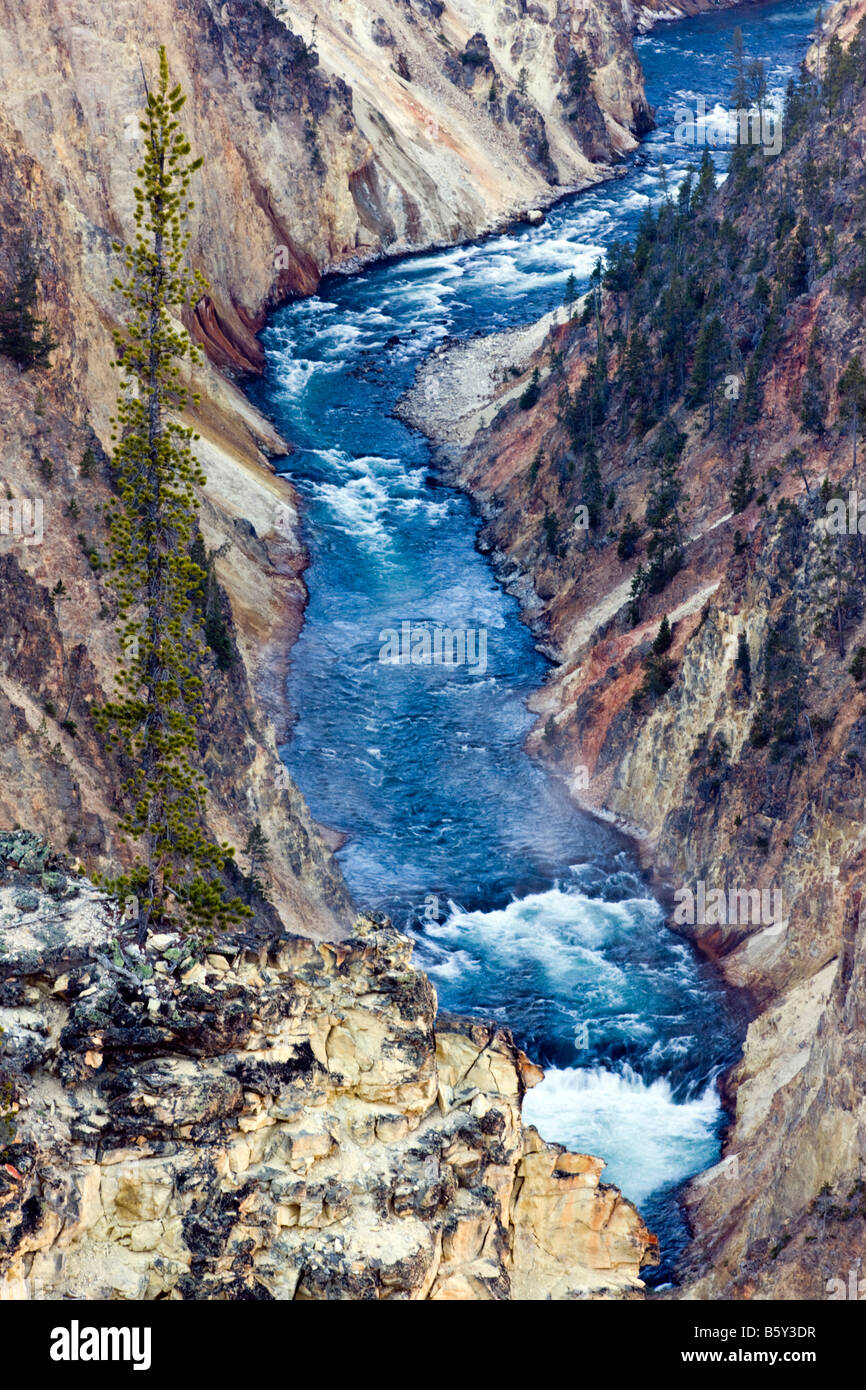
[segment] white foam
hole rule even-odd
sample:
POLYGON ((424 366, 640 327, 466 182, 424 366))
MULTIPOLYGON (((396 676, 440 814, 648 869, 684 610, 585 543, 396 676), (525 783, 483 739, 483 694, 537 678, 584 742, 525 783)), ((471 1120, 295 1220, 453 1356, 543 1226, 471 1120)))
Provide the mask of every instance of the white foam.
POLYGON ((545 1140, 566 1144, 570 1149, 602 1156, 608 1161, 602 1179, 619 1186, 628 1198, 639 1205, 657 1191, 684 1180, 713 1162, 717 1153, 717 1129, 722 1111, 715 1086, 708 1088, 701 1096, 679 1103, 675 1100, 669 1083, 664 1077, 648 1083, 626 1066, 621 1074, 600 1067, 592 1069, 547 1069, 544 1081, 527 1094, 523 1106, 524 1122, 534 1125, 545 1140))
MULTIPOLYGON (((551 986, 559 995, 582 983, 603 984, 607 989, 617 991, 626 983, 622 970, 605 958, 601 948, 634 923, 634 902, 610 903, 555 888, 511 902, 505 909, 465 912, 453 904, 446 922, 429 927, 429 934, 441 942, 447 942, 477 958, 495 958, 498 967, 525 972, 529 966, 539 967, 549 977, 551 986)), ((640 908, 661 920, 661 908, 650 900, 640 900, 640 908)))

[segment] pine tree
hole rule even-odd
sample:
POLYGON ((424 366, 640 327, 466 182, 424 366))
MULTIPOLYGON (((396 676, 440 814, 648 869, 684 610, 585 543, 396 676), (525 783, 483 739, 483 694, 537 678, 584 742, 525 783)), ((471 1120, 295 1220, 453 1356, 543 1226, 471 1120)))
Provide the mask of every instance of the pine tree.
POLYGON ((755 493, 751 458, 748 450, 744 455, 741 463, 734 477, 729 493, 732 510, 736 515, 745 510, 755 493))
POLYGON ((593 442, 589 440, 584 451, 584 464, 582 476, 582 490, 581 501, 587 508, 591 527, 596 528, 601 517, 604 495, 597 450, 593 442))
POLYGON ((39 258, 26 232, 19 241, 15 251, 11 283, 6 293, 0 299, 0 352, 15 362, 21 371, 38 366, 47 366, 50 353, 57 345, 36 313, 38 292, 39 258))
POLYGON ((712 197, 716 189, 716 180, 715 167, 708 149, 704 149, 699 167, 697 183, 692 198, 691 207, 695 210, 705 207, 712 197))
POLYGON ((646 697, 659 698, 667 692, 673 683, 674 675, 673 663, 666 654, 671 646, 673 638, 668 616, 664 615, 655 638, 643 664, 644 675, 642 684, 633 697, 633 702, 638 708, 646 697))
POLYGON ((733 31, 731 55, 726 64, 733 73, 733 85, 731 96, 733 106, 738 109, 747 105, 746 67, 746 61, 744 39, 742 30, 740 26, 736 26, 733 31))
POLYGON ((667 652, 671 645, 673 639, 671 627, 667 614, 664 614, 660 626, 652 645, 652 651, 656 656, 660 656, 667 652))
POLYGON ((635 329, 629 338, 624 360, 625 398, 634 408, 634 423, 638 434, 643 435, 653 422, 651 406, 654 386, 654 365, 652 352, 649 341, 645 334, 635 329))
POLYGON ((826 394, 817 349, 817 329, 813 329, 802 390, 801 405, 801 420, 805 428, 816 434, 820 434, 823 430, 826 414, 826 394))
POLYGON ((559 539, 558 541, 559 521, 557 515, 550 507, 546 506, 542 524, 548 550, 551 555, 557 556, 560 552, 559 539))
POLYGON ((264 896, 265 886, 258 876, 258 871, 269 862, 270 856, 269 841, 262 829, 260 822, 256 821, 248 835, 244 849, 248 866, 246 878, 247 890, 247 902, 249 903, 254 892, 264 896))
POLYGON ((220 593, 215 570, 215 560, 222 557, 229 549, 231 543, 225 542, 216 550, 207 550, 201 533, 197 533, 190 548, 191 558, 204 574, 205 578, 190 595, 198 609, 204 629, 205 641, 214 654, 218 668, 224 671, 229 669, 234 663, 236 654, 230 631, 220 609, 220 593))
POLYGON ((713 315, 704 318, 697 340, 687 403, 694 405, 709 401, 709 416, 708 427, 710 431, 715 427, 715 398, 720 369, 725 351, 724 330, 719 316, 713 315))
POLYGON ((648 572, 640 561, 631 580, 629 593, 630 603, 630 618, 632 626, 636 626, 640 620, 640 604, 648 584, 648 572))
POLYGON ((809 251, 812 239, 808 219, 803 214, 797 224, 796 229, 782 260, 782 271, 785 287, 792 299, 808 291, 809 279, 809 251))
POLYGON ((536 366, 533 371, 529 382, 520 396, 518 403, 521 409, 526 410, 533 408, 539 400, 541 388, 540 383, 540 372, 538 367, 536 366))
POLYGON ((640 528, 634 520, 630 511, 627 511, 619 538, 617 549, 618 558, 623 561, 629 559, 635 554, 640 536, 640 528))
POLYGON ((816 567, 813 596, 816 609, 818 631, 832 628, 835 632, 840 660, 846 656, 846 626, 848 621, 859 613, 859 584, 851 562, 851 551, 845 536, 821 534, 818 541, 819 562, 816 567))
POLYGON ((110 574, 118 601, 119 636, 124 659, 117 677, 117 698, 97 711, 97 725, 133 767, 121 790, 127 805, 120 827, 135 844, 137 857, 130 871, 106 882, 109 891, 138 898, 138 942, 144 943, 151 921, 169 919, 207 934, 250 914, 237 897, 225 901, 219 875, 234 854, 227 844, 211 844, 205 832, 205 780, 197 765, 197 723, 203 712, 203 683, 197 667, 205 652, 193 594, 206 577, 189 552, 197 532, 197 493, 206 480, 190 448, 196 434, 175 419, 190 400, 180 380, 182 364, 200 357, 174 317, 206 288, 201 276, 184 268, 190 180, 203 161, 194 158, 177 119, 185 101, 180 86, 171 86, 165 50, 160 48, 158 86, 146 94, 143 161, 136 190, 136 243, 114 249, 124 253, 126 277, 114 283, 129 308, 129 322, 115 333, 116 365, 123 376, 113 426, 113 460, 118 496, 108 509, 110 574))
POLYGON ((747 696, 751 696, 752 685, 751 676, 751 659, 749 645, 744 631, 738 632, 738 644, 735 665, 741 676, 744 691, 747 696))
POLYGON ((575 101, 580 102, 588 95, 594 74, 590 61, 584 53, 572 50, 568 57, 566 78, 569 95, 575 101))
POLYGON ((646 585, 651 592, 659 593, 684 564, 684 548, 681 517, 679 510, 683 495, 677 465, 678 460, 686 441, 686 436, 677 430, 670 420, 662 421, 655 449, 658 471, 647 505, 646 520, 652 531, 647 547, 647 553, 650 563, 646 578, 646 585))
POLYGON ((838 382, 839 414, 841 420, 850 424, 852 437, 853 473, 856 486, 857 480, 857 438, 859 430, 860 420, 866 418, 866 374, 859 354, 853 354, 838 382))

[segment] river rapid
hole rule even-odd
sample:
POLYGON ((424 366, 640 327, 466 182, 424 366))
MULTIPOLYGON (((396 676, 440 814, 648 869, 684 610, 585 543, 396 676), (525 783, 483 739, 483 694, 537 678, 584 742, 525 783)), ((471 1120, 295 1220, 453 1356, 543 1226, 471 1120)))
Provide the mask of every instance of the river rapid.
MULTIPOLYGON (((658 125, 627 163, 625 176, 562 201, 542 225, 324 280, 317 295, 276 312, 265 331, 266 373, 251 395, 297 449, 282 465, 301 495, 310 562, 306 624, 294 649, 287 696, 298 719, 282 754, 316 818, 347 833, 338 860, 357 902, 386 911, 418 940, 417 957, 436 985, 441 1007, 500 1020, 547 1073, 524 1103, 524 1116, 546 1138, 607 1159, 604 1180, 618 1184, 661 1238, 663 1262, 655 1281, 668 1279, 687 1236, 675 1197, 686 1179, 717 1160, 723 1119, 716 1078, 737 1057, 745 1020, 711 966, 670 930, 625 838, 577 809, 560 784, 526 756, 527 697, 543 683, 548 666, 476 544, 479 521, 469 500, 435 477, 428 443, 391 414, 419 364, 443 339, 523 325, 560 303, 571 272, 581 287, 611 241, 631 236, 644 209, 662 196, 657 163, 663 157, 672 189, 701 152, 673 140, 678 108, 704 101, 708 120, 727 110, 730 75, 725 66, 735 25, 741 24, 749 56, 764 58, 776 104, 807 48, 816 4, 782 3, 721 12, 658 27, 636 43, 658 125), (471 665, 389 662, 389 632, 464 628, 474 634, 471 665)), ((722 177, 728 154, 718 148, 713 154, 722 177)))

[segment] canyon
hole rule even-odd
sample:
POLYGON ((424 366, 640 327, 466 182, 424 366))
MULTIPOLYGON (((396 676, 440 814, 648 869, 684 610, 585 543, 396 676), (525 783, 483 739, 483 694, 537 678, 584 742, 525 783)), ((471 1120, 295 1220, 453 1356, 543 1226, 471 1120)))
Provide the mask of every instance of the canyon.
MULTIPOLYGON (((864 640, 862 605, 856 597, 862 541, 845 535, 852 555, 833 549, 826 521, 831 498, 847 496, 858 480, 850 414, 845 416, 844 373, 865 348, 857 278, 862 252, 856 212, 863 195, 861 151, 866 113, 860 89, 845 105, 841 154, 836 151, 837 127, 825 118, 786 142, 770 185, 790 204, 791 225, 816 227, 802 278, 785 270, 785 228, 728 179, 714 196, 707 217, 732 248, 730 265, 748 267, 735 303, 722 294, 719 313, 739 345, 749 342, 746 305, 760 272, 775 264, 794 296, 784 296, 761 375, 761 405, 744 419, 732 403, 727 431, 673 389, 668 420, 633 432, 629 397, 598 425, 600 521, 594 535, 567 521, 582 494, 570 447, 569 398, 587 401, 599 340, 611 345, 611 378, 641 400, 641 377, 629 375, 626 335, 637 293, 607 279, 602 302, 589 296, 531 329, 443 349, 426 364, 401 410, 436 440, 445 475, 472 494, 486 518, 480 541, 554 664, 550 678, 532 702, 538 719, 528 744, 583 804, 635 833, 662 889, 741 886, 779 892, 785 906, 779 922, 718 919, 681 926, 750 1002, 751 1019, 741 1061, 723 1079, 729 1117, 723 1162, 691 1183, 685 1197, 693 1238, 679 1272, 684 1299, 820 1299, 858 1258, 863 1238, 862 962, 863 954, 863 692, 856 654, 864 640), (656 586, 634 589, 635 565, 643 557, 653 466, 671 438, 687 509, 680 565, 656 586), (816 207, 808 176, 822 167, 824 200, 816 207), (846 587, 824 604, 825 585, 844 571, 846 587), (735 499, 738 465, 755 481, 735 499), (819 422, 809 412, 813 387, 820 398, 819 422), (835 252, 823 260, 818 247, 829 235, 835 252), (526 396, 535 371, 537 400, 526 396)), ((835 37, 856 44, 866 13, 862 4, 830 10, 808 58, 812 73, 823 71, 835 37)))
MULTIPOLYGON (((519 1124, 520 1095, 534 1072, 504 1034, 434 1019, 435 995, 416 972, 418 1020, 403 1081, 385 1071, 365 1091, 369 1019, 345 1034, 346 1072, 331 1065, 308 1002, 320 991, 299 986, 300 974, 339 961, 329 1010, 368 990, 364 952, 325 943, 355 940, 361 927, 331 851, 276 752, 289 726, 284 687, 290 648, 304 618, 306 559, 295 492, 271 462, 291 448, 245 398, 239 384, 264 366, 257 334, 274 305, 314 290, 322 273, 412 249, 473 237, 612 173, 649 121, 626 11, 616 6, 501 7, 488 40, 472 7, 355 5, 334 18, 239 0, 97 7, 37 0, 3 9, 0 31, 0 216, 3 280, 14 275, 16 248, 30 243, 39 255, 40 311, 57 343, 49 370, 21 371, 1 360, 3 477, 7 499, 43 498, 44 531, 38 547, 4 537, 0 701, 6 735, 0 755, 0 822, 35 836, 4 860, 4 946, 20 916, 31 955, 2 952, 4 1119, 14 1137, 3 1167, 3 1296, 223 1297, 233 1278, 260 1289, 243 1220, 231 1242, 182 1235, 193 1211, 220 1210, 241 1184, 243 1134, 259 1129, 248 1186, 261 1210, 262 1252, 281 1239, 304 1254, 274 1277, 274 1254, 263 1254, 275 1297, 515 1297, 640 1295, 640 1264, 653 1259, 654 1243, 634 1209, 598 1181, 602 1163, 545 1145, 519 1124), (68 1004, 102 983, 126 989, 93 1017, 157 1012, 161 961, 142 961, 112 982, 98 959, 116 937, 120 919, 89 877, 124 866, 129 851, 118 831, 120 770, 89 716, 110 689, 119 654, 100 543, 115 385, 112 333, 122 315, 114 242, 131 236, 144 81, 160 43, 189 98, 184 121, 207 166, 193 219, 190 258, 210 282, 185 327, 207 350, 191 381, 199 399, 189 415, 207 481, 199 520, 231 659, 222 665, 209 655, 204 730, 210 832, 238 846, 256 822, 269 839, 268 900, 258 904, 249 949, 260 964, 279 957, 274 1000, 299 987, 300 1030, 290 1044, 269 1039, 289 1064, 244 1101, 227 1052, 221 1103, 164 1118, 127 1148, 97 1099, 113 1076, 123 1092, 131 1059, 156 1068, 129 1114, 153 1107, 151 1087, 202 1084, 212 1046, 182 1035, 90 1036, 80 1066, 71 1059, 68 1004), (331 1079, 306 1099, 333 1112, 303 1159, 303 1138, 283 1175, 321 1171, 322 1193, 341 1170, 350 1181, 335 1205, 287 1202, 278 1217, 262 1140, 267 1129, 292 1122, 279 1097, 310 1046, 322 1054, 312 1070, 331 1079), (348 1149, 375 1143, 387 1167, 397 1138, 420 1130, 439 1177, 428 1203, 420 1168, 404 1202, 384 1197, 380 1180, 349 1174, 348 1149), (382 1275, 366 1285, 354 1274, 369 1222, 381 1224, 382 1275), (322 1229, 338 1224, 344 1258, 319 1260, 322 1229), (281 946, 287 929, 318 945, 299 947, 295 973, 281 946), (575 51, 588 52, 594 76, 571 81, 575 51), (364 1115, 342 1132, 352 1089, 364 1115), (214 1162, 194 1160, 206 1123, 214 1162), (300 1208, 301 1237, 277 1236, 300 1208)), ((383 928, 373 949, 383 1002, 375 1027, 396 1050, 407 947, 383 928)), ((211 966, 200 960, 182 989, 212 997, 211 966)), ((272 1006, 259 999, 259 1033, 272 1006)))
MULTIPOLYGON (((291 726, 284 681, 306 602, 299 496, 272 463, 292 449, 239 389, 265 362, 258 333, 280 302, 314 292, 323 273, 486 234, 614 173, 651 121, 631 33, 706 6, 592 4, 342 3, 324 16, 313 4, 175 2, 88 8, 30 0, 4 7, 0 55, 0 222, 4 251, 27 231, 41 250, 42 311, 58 343, 50 371, 21 372, 0 359, 7 408, 1 427, 7 497, 45 497, 43 545, 4 547, 0 703, 8 736, 0 752, 0 825, 16 829, 2 843, 0 989, 3 1073, 13 1085, 7 1163, 0 1173, 2 1296, 517 1299, 643 1297, 640 1269, 657 1259, 656 1243, 633 1206, 600 1180, 602 1161, 546 1144, 520 1120, 522 1094, 540 1075, 503 1029, 437 1013, 435 995, 399 932, 355 909, 332 854, 333 835, 315 823, 277 753, 291 726), (131 234, 142 74, 160 42, 189 97, 184 125, 204 161, 190 253, 211 284, 186 326, 208 354, 194 374, 199 455, 207 475, 200 521, 234 655, 226 670, 209 656, 205 732, 211 832, 238 845, 256 821, 270 838, 269 891, 250 928, 199 952, 174 936, 120 953, 117 912, 91 881, 127 854, 118 831, 117 766, 89 721, 118 661, 99 549, 114 395, 111 332, 121 313, 112 243, 131 234), (592 81, 581 80, 573 54, 588 56, 592 81)), ((731 672, 743 623, 757 680, 789 553, 783 521, 746 511, 748 557, 735 554, 717 454, 695 434, 684 468, 698 503, 688 561, 668 598, 678 685, 648 717, 629 705, 661 606, 648 604, 637 628, 617 630, 630 578, 608 553, 592 557, 577 581, 538 545, 539 496, 527 509, 522 480, 553 413, 550 394, 525 413, 515 403, 530 371, 558 347, 576 384, 585 368, 565 325, 546 323, 524 334, 519 386, 478 386, 450 469, 490 514, 485 540, 507 580, 531 578, 530 616, 558 667, 535 701, 539 722, 529 746, 567 778, 578 762, 592 768, 587 807, 641 832, 648 856, 670 873, 782 885, 790 912, 784 933, 706 933, 699 943, 757 1003, 742 1062, 727 1082, 740 1180, 695 1183, 687 1198, 696 1235, 684 1273, 686 1297, 818 1297, 822 1275, 803 1256, 817 1229, 844 1270, 860 1236, 858 1134, 860 789, 858 702, 835 669, 819 713, 835 725, 789 791, 784 816, 751 805, 759 775, 746 743, 751 711, 731 672), (711 745, 725 735, 725 778, 711 745)), ((756 457, 771 469, 791 428, 786 397, 804 371, 816 305, 799 302, 756 457)), ((806 459, 809 476, 844 471, 844 442, 806 459)), ((828 302, 829 341, 857 345, 850 322, 828 302)), ((642 483, 637 473, 616 488, 637 513, 642 483)), ((801 483, 787 470, 779 496, 797 498, 801 483)))

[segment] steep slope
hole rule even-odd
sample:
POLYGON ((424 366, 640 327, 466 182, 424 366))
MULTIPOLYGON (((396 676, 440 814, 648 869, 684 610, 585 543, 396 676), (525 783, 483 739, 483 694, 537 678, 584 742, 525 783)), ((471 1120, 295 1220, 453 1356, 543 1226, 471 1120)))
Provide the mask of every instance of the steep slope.
MULTIPOLYGON (((708 168, 657 217, 645 218, 634 251, 614 253, 601 288, 577 306, 578 318, 552 330, 541 348, 526 334, 522 379, 485 402, 472 444, 453 434, 448 447, 453 475, 477 496, 488 519, 482 536, 557 665, 536 704, 540 719, 529 741, 589 806, 634 828, 677 898, 671 922, 712 954, 731 983, 747 990, 754 1014, 741 1062, 725 1082, 732 1120, 724 1164, 694 1184, 687 1199, 696 1235, 683 1273, 688 1297, 821 1299, 845 1284, 863 1243, 863 1023, 861 998, 866 644, 863 539, 857 530, 864 403, 863 210, 866 193, 866 28, 863 4, 832 10, 810 61, 823 80, 801 78, 788 97, 785 152, 776 162, 745 146, 736 151, 730 177, 717 195, 708 168), (729 897, 689 920, 687 896, 701 886, 729 897), (519 403, 533 366, 539 367, 539 401, 519 403), (851 48, 833 41, 839 24, 851 48)), ((423 419, 430 378, 423 375, 412 409, 423 419)), ((465 395, 468 425, 480 403, 465 395)), ((453 370, 446 356, 428 374, 453 370)))
POLYGON ((641 1297, 640 1264, 656 1260, 655 1243, 634 1208, 599 1180, 602 1161, 545 1144, 520 1122, 522 1096, 541 1076, 500 1027, 435 1015, 436 997, 426 977, 410 966, 411 943, 378 919, 360 918, 345 942, 320 946, 287 932, 227 937, 208 955, 177 934, 152 937, 146 952, 117 946, 116 912, 85 879, 70 880, 43 843, 30 835, 0 835, 0 914, 18 913, 0 951, 0 1023, 5 1031, 0 1116, 0 1299, 117 1299, 474 1300, 641 1297))
POLYGON ((3 1297, 600 1297, 640 1296, 639 1267, 655 1245, 631 1207, 598 1181, 602 1162, 547 1146, 520 1124, 520 1097, 537 1074, 503 1032, 451 1019, 433 1028, 435 996, 409 964, 407 945, 379 924, 359 925, 325 841, 276 755, 286 724, 283 677, 303 612, 305 558, 294 491, 268 461, 289 449, 231 380, 263 366, 256 335, 270 306, 314 289, 322 272, 399 250, 472 235, 600 176, 648 118, 628 27, 619 8, 496 16, 510 31, 507 49, 480 34, 481 13, 430 4, 404 16, 372 4, 320 24, 313 50, 313 8, 278 18, 256 0, 166 0, 98 6, 32 0, 0 9, 0 291, 15 283, 18 251, 28 242, 40 253, 40 311, 58 344, 49 367, 22 372, 0 357, 2 476, 0 686, 0 826, 17 828, 3 842, 0 1113, 3 1297), (208 479, 200 515, 217 631, 203 670, 207 704, 201 734, 211 833, 240 847, 256 821, 269 837, 268 891, 245 938, 220 942, 224 954, 195 960, 182 940, 152 945, 145 957, 117 945, 118 915, 84 876, 123 866, 128 852, 118 834, 120 768, 95 731, 90 710, 110 692, 119 654, 104 560, 103 507, 113 484, 106 451, 116 386, 111 331, 121 315, 114 241, 131 237, 143 83, 160 42, 189 97, 183 124, 206 165, 197 190, 191 257, 211 283, 186 326, 206 346, 208 362, 195 370, 197 447, 208 479), (573 45, 593 39, 597 76, 574 64, 573 45), (391 24, 417 71, 411 78, 387 36, 391 24), (319 950, 305 938, 348 940, 319 950), (315 1134, 301 1114, 316 1106, 315 1134))
POLYGON ((571 184, 610 174, 610 160, 634 139, 622 123, 645 122, 642 82, 622 12, 563 9, 551 22, 544 11, 507 22, 514 34, 508 52, 488 57, 473 12, 430 7, 393 14, 374 5, 319 18, 320 57, 312 47, 313 6, 278 19, 258 0, 97 6, 30 0, 0 7, 0 289, 13 281, 17 249, 27 237, 41 254, 42 312, 58 345, 49 368, 20 373, 0 360, 7 410, 0 429, 6 497, 40 502, 44 529, 39 545, 1 535, 9 606, 17 615, 0 636, 3 714, 16 736, 4 746, 0 810, 6 823, 25 822, 101 871, 124 858, 114 833, 116 772, 100 750, 87 710, 109 688, 118 653, 100 559, 102 506, 111 480, 105 455, 116 386, 110 333, 123 308, 111 284, 119 265, 111 243, 131 235, 144 82, 160 42, 166 45, 172 72, 190 94, 183 121, 206 165, 197 192, 190 257, 211 282, 187 327, 206 344, 209 362, 195 374, 202 402, 195 416, 208 483, 201 521, 235 654, 229 671, 211 662, 209 740, 212 777, 212 829, 240 847, 256 819, 273 841, 274 906, 300 928, 338 934, 346 925, 347 898, 335 869, 277 760, 275 741, 286 733, 284 686, 289 651, 302 619, 304 553, 293 490, 266 462, 288 448, 226 378, 263 366, 257 335, 269 306, 314 289, 321 271, 392 251, 472 235, 571 184), (589 84, 574 97, 567 93, 570 56, 589 34, 604 50, 598 100, 616 85, 606 121, 589 84), (413 82, 394 71, 387 23, 393 24, 417 71, 413 82), (552 102, 547 125, 533 102, 552 102), (338 70, 360 83, 357 101, 338 70), (248 771, 238 784, 238 757, 248 771))

